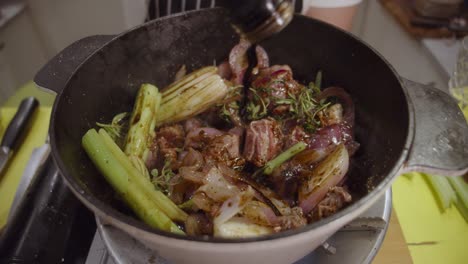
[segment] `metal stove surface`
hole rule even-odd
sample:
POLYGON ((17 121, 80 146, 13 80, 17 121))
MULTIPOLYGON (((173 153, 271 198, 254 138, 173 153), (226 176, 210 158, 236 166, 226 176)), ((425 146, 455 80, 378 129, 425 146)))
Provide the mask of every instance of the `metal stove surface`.
MULTIPOLYGON (((332 264, 345 262, 350 264, 371 263, 382 243, 387 230, 391 212, 391 190, 389 189, 374 205, 359 218, 332 236, 324 245, 294 264, 319 263, 332 264)), ((160 257, 158 253, 147 248, 142 244, 122 231, 108 225, 104 225, 98 218, 96 218, 98 229, 94 237, 86 262, 86 264, 125 264, 129 263, 136 264, 144 263, 165 264, 172 263, 160 257)))

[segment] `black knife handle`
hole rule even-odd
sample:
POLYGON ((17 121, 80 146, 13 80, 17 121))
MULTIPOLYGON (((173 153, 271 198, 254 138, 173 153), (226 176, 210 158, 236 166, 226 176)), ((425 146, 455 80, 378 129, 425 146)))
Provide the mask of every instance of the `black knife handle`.
POLYGON ((13 150, 17 147, 19 143, 21 138, 25 133, 28 124, 39 104, 38 100, 33 97, 29 97, 22 100, 18 109, 15 115, 9 124, 6 130, 0 145, 0 147, 6 147, 13 150))

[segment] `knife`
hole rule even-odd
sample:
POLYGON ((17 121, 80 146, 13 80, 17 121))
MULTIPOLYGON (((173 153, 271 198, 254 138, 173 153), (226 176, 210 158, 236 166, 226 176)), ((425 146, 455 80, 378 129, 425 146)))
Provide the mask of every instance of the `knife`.
POLYGON ((4 173, 4 169, 6 168, 11 157, 14 151, 18 148, 27 129, 27 126, 39 104, 38 100, 33 97, 29 97, 22 100, 18 109, 15 115, 12 120, 9 124, 6 130, 2 140, 0 144, 0 176, 4 173))
POLYGON ((384 230, 387 226, 387 221, 385 220, 381 217, 359 217, 357 218, 340 229, 339 231, 379 231, 384 230))

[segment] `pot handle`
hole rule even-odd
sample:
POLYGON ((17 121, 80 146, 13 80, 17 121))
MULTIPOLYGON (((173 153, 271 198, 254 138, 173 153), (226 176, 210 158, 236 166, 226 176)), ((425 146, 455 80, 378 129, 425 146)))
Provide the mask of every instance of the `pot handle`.
POLYGON ((48 63, 44 65, 34 77, 34 81, 38 87, 47 90, 58 93, 63 89, 68 80, 81 63, 83 63, 90 55, 110 41, 116 36, 114 35, 96 35, 83 38, 73 43, 64 49, 51 59, 48 63))
POLYGON ((465 174, 468 170, 468 127, 466 119, 454 99, 448 94, 430 85, 425 85, 404 79, 403 82, 414 110, 414 126, 410 126, 410 129, 414 129, 414 138, 406 162, 403 172, 415 171, 424 172, 448 176, 456 176, 465 174))

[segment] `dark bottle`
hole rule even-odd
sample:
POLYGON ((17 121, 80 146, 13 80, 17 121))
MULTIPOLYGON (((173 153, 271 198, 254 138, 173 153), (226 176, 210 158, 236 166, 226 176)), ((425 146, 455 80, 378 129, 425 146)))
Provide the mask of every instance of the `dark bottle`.
POLYGON ((235 26, 241 34, 253 43, 258 42, 280 31, 287 26, 293 17, 294 9, 292 2, 288 0, 218 0, 217 3, 228 10, 235 26))

